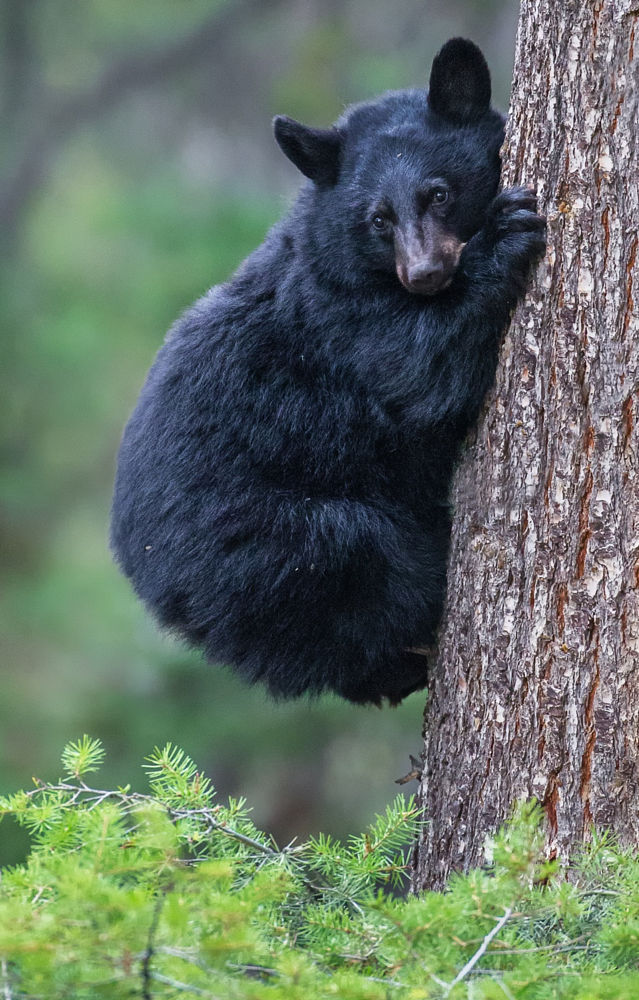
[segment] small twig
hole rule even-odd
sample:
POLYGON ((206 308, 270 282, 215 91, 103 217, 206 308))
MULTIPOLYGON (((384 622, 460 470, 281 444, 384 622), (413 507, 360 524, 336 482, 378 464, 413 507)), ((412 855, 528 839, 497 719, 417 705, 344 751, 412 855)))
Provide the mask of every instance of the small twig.
POLYGON ((281 974, 278 970, 252 963, 240 963, 226 962, 227 968, 244 973, 246 975, 253 978, 278 978, 281 974))
POLYGON ((559 951, 570 950, 574 948, 583 947, 582 942, 587 942, 586 947, 590 945, 589 934, 586 932, 562 944, 556 943, 552 943, 545 945, 539 945, 523 946, 520 948, 510 948, 498 941, 495 953, 500 955, 514 953, 525 953, 550 950, 559 951))
POLYGON ((162 945, 155 947, 156 954, 161 954, 180 959, 210 974, 212 970, 192 952, 179 948, 166 945, 162 945))
POLYGON ((173 989, 180 992, 190 993, 207 998, 207 1000, 226 1000, 221 995, 212 993, 199 987, 178 981, 162 974, 157 972, 150 972, 150 979, 154 980, 169 986, 173 989))
MULTIPOLYGON (((209 975, 213 975, 214 971, 207 964, 191 953, 183 949, 164 945, 155 947, 155 953, 161 955, 167 955, 181 960, 199 969, 209 975)), ((231 970, 242 972, 250 976, 262 976, 271 978, 280 977, 280 971, 254 963, 235 963, 227 960, 226 967, 231 970)))
POLYGON ((504 994, 507 998, 507 1000, 515 1000, 514 995, 500 977, 493 976, 492 978, 495 983, 499 986, 504 994))
POLYGON ((586 951, 591 949, 591 943, 582 945, 571 943, 564 945, 552 945, 516 948, 501 948, 494 953, 500 956, 507 955, 526 955, 537 952, 544 951, 550 951, 554 954, 557 953, 578 951, 581 950, 586 951))
MULTIPOLYGON (((448 991, 450 990, 450 986, 443 980, 438 977, 432 973, 428 973, 431 979, 439 986, 448 991)), ((444 994, 448 996, 448 993, 444 994)))
POLYGON ((411 769, 407 774, 400 778, 395 780, 396 784, 402 785, 412 780, 419 780, 421 777, 423 769, 423 763, 422 759, 411 754, 409 754, 411 769))
POLYGON ((10 984, 7 960, 3 957, 0 961, 0 973, 2 976, 3 1000, 13 1000, 13 995, 10 984))
POLYGON ((611 890, 601 888, 603 889, 591 889, 581 890, 579 894, 584 896, 599 895, 604 896, 617 897, 621 896, 621 892, 617 890, 611 890))
MULTIPOLYGON (((215 830, 226 834, 230 837, 271 857, 277 857, 284 853, 274 849, 227 826, 209 818, 207 831, 211 832, 215 830)), ((171 817, 177 819, 192 816, 192 812, 181 812, 169 810, 171 817)))
POLYGON ((515 997, 503 980, 504 973, 502 970, 482 969, 476 969, 476 975, 482 975, 492 980, 502 991, 507 998, 507 1000, 515 1000, 515 997))
POLYGON ((448 996, 455 986, 467 977, 477 963, 485 953, 490 943, 503 927, 511 915, 512 911, 512 907, 508 907, 501 918, 497 922, 494 928, 486 935, 477 951, 460 971, 455 978, 446 989, 445 996, 448 996))
POLYGON ((390 979, 385 979, 380 977, 366 976, 367 981, 381 984, 387 987, 406 989, 412 988, 411 983, 400 983, 390 979))
MULTIPOLYGON (((487 968, 479 968, 474 971, 475 976, 480 977, 493 978, 496 982, 505 974, 503 970, 498 970, 487 968)), ((564 966, 561 970, 561 977, 574 976, 578 977, 582 976, 582 972, 578 969, 574 969, 564 966)), ((492 955, 502 954, 493 952, 492 955)), ((556 973, 551 974, 556 978, 556 973)))
POLYGON ((163 887, 156 900, 148 935, 147 942, 147 946, 142 957, 141 967, 141 971, 143 983, 143 996, 144 1000, 152 1000, 151 987, 151 979, 154 977, 151 969, 151 960, 155 952, 154 941, 159 923, 161 912, 166 896, 170 889, 170 883, 163 887))

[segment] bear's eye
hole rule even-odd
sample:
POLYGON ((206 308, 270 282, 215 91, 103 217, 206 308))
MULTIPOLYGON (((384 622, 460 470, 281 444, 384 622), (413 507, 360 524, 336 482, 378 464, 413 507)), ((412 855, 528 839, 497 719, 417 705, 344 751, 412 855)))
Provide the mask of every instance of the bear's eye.
POLYGON ((387 227, 387 219, 383 216, 377 213, 372 219, 372 227, 378 231, 384 231, 387 227))
POLYGON ((445 204, 448 200, 449 196, 449 192, 444 188, 439 187, 434 189, 432 195, 432 200, 434 204, 441 205, 445 204))

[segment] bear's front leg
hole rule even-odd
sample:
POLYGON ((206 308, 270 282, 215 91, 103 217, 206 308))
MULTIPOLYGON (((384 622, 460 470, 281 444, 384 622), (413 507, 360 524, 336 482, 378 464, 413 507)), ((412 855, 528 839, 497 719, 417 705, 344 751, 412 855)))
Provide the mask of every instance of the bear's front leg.
POLYGON ((545 236, 546 222, 537 212, 537 200, 535 192, 525 187, 511 187, 498 194, 488 208, 484 226, 468 243, 462 255, 461 268, 468 281, 469 306, 478 295, 484 305, 494 308, 502 324, 510 311, 525 293, 532 270, 544 255, 546 244, 545 236))
POLYGON ((449 291, 435 297, 428 315, 429 333, 426 349, 419 360, 410 359, 406 366, 404 419, 420 426, 446 425, 460 441, 477 416, 486 392, 494 379, 500 339, 513 308, 523 296, 533 269, 545 251, 545 220, 536 213, 536 196, 529 188, 515 187, 501 192, 490 204, 483 227, 469 241, 463 250, 457 275, 449 291))

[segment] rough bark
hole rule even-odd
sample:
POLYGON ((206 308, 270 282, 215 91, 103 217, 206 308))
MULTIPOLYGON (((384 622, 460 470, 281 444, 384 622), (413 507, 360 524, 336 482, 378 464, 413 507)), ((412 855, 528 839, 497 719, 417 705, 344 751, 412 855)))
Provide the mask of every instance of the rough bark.
POLYGON ((613 828, 624 842, 639 841, 639 480, 637 446, 639 339, 636 304, 639 299, 639 119, 637 101, 639 37, 639 4, 634 0, 522 0, 505 159, 505 184, 530 183, 537 189, 549 226, 549 252, 505 339, 496 383, 474 443, 459 470, 454 496, 456 519, 450 562, 447 607, 425 720, 425 754, 421 793, 427 824, 416 852, 415 887, 441 887, 449 871, 481 863, 485 836, 504 820, 515 798, 536 796, 546 810, 548 853, 567 859, 593 826, 613 828))

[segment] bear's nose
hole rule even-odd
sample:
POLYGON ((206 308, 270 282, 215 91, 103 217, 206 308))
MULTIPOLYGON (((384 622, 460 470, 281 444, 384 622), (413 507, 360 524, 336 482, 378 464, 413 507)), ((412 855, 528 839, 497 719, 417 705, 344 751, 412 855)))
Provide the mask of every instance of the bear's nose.
POLYGON ((438 290, 444 283, 446 275, 444 265, 442 261, 436 261, 421 259, 409 265, 407 273, 408 284, 411 290, 428 294, 438 290))

